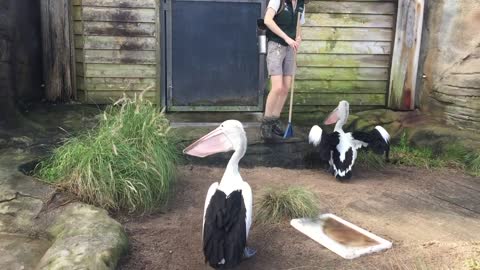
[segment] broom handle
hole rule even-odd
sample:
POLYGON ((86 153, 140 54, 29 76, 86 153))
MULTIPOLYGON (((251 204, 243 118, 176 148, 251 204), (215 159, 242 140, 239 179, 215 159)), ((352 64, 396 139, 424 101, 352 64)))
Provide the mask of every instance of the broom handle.
MULTIPOLYGON (((292 119, 293 103, 294 90, 295 78, 296 71, 297 67, 296 68, 297 60, 297 54, 298 53, 294 52, 294 63, 295 71, 292 77, 291 90, 290 100, 289 109, 289 118, 288 122, 291 123, 292 119)), ((297 33, 300 26, 300 20, 301 14, 299 13, 297 17, 297 33)))

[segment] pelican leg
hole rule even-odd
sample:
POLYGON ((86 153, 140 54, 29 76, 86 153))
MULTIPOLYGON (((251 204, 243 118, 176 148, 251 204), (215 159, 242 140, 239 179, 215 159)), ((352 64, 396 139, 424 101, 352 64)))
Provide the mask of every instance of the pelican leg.
POLYGON ((253 257, 256 253, 257 252, 256 249, 255 249, 251 247, 245 247, 244 252, 244 259, 248 259, 253 257))

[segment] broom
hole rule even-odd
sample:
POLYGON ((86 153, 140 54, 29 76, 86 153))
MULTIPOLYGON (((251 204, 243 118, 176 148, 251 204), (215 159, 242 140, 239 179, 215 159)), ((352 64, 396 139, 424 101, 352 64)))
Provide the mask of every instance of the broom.
MULTIPOLYGON (((292 115, 293 109, 293 105, 294 87, 296 70, 297 58, 297 53, 295 52, 294 62, 295 68, 295 73, 293 74, 291 86, 291 91, 289 109, 289 117, 288 124, 283 137, 285 139, 292 137, 293 137, 292 115)), ((297 18, 297 33, 300 26, 300 20, 301 14, 299 11, 297 18)))

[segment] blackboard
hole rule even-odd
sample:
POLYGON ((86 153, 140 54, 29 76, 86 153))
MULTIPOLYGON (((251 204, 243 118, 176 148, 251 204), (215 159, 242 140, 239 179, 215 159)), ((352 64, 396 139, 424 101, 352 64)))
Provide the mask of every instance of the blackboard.
POLYGON ((169 101, 171 106, 259 106, 260 98, 260 62, 257 43, 257 19, 261 17, 262 8, 260 2, 228 2, 206 1, 172 1, 171 12, 171 85, 169 101))

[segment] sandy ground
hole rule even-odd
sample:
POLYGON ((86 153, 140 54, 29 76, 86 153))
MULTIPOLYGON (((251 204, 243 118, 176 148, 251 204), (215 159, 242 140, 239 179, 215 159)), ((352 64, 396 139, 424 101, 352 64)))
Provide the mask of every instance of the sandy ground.
MULTIPOLYGON (((351 260, 345 260, 293 229, 287 222, 278 226, 253 225, 248 243, 259 250, 256 257, 242 263, 237 269, 430 269, 465 269, 465 261, 478 253, 480 249, 480 179, 466 176, 459 172, 448 170, 431 171, 413 168, 393 167, 380 171, 368 171, 357 168, 353 181, 341 183, 322 170, 292 170, 258 167, 251 169, 241 169, 241 175, 252 187, 255 196, 259 196, 264 188, 271 186, 298 185, 308 187, 315 191, 320 199, 322 211, 334 213, 347 220, 393 242, 393 248, 388 251, 351 260)), ((211 183, 220 180, 224 169, 199 166, 186 166, 180 168, 175 200, 166 212, 140 218, 118 218, 124 223, 131 242, 128 256, 122 260, 119 269, 210 269, 205 265, 201 247, 201 233, 204 198, 211 183)))

